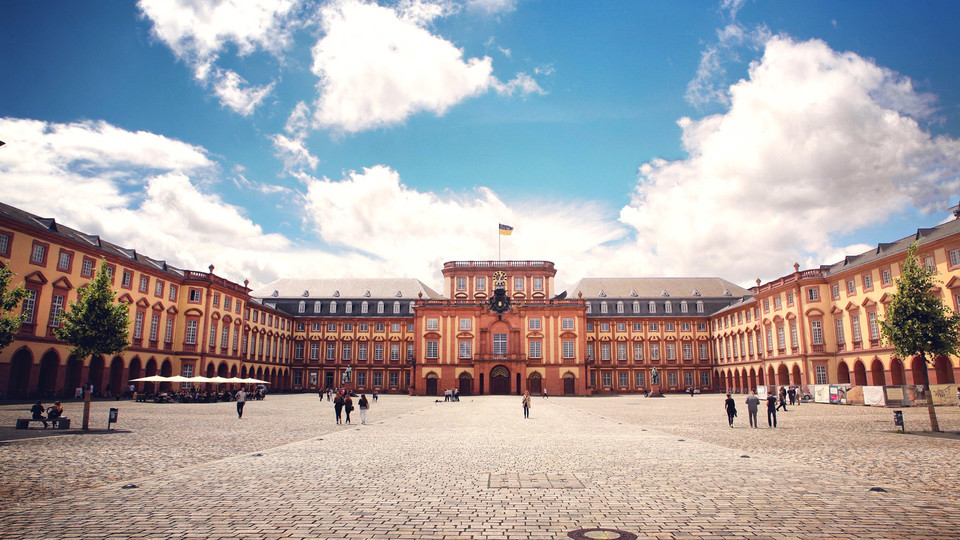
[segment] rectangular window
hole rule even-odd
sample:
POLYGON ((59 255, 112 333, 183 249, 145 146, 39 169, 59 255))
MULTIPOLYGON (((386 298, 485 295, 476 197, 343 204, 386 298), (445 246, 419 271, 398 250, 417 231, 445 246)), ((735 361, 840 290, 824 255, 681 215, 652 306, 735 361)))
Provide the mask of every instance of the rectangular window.
POLYGON ((632 326, 632 330, 635 332, 642 332, 642 323, 633 323, 632 326))
POLYGON ((873 287, 872 282, 872 276, 869 274, 863 276, 863 282, 864 290, 872 290, 873 287))
POLYGON ((149 336, 149 341, 157 341, 158 337, 160 318, 160 314, 153 314, 151 318, 151 324, 149 336))
POLYGON ((57 329, 60 325, 60 318, 63 312, 64 296, 54 294, 52 300, 49 326, 57 329))
POLYGON ((139 292, 144 293, 148 292, 149 282, 149 277, 147 276, 141 276, 139 283, 139 292))
POLYGON ((542 345, 540 341, 529 341, 529 354, 530 358, 538 359, 542 357, 542 345))
POLYGON ((892 277, 890 269, 882 269, 881 272, 881 281, 882 285, 890 285, 892 282, 892 277))
POLYGON ((600 326, 600 330, 603 332, 609 332, 610 328, 610 324, 608 323, 601 323, 600 326))
POLYGON ((668 382, 669 386, 674 387, 678 386, 678 376, 676 372, 672 372, 668 373, 668 382))
POLYGON ((328 323, 327 326, 327 332, 336 332, 337 328, 337 327, 336 323, 328 323))
POLYGON ((135 320, 134 329, 133 335, 134 339, 138 340, 142 339, 142 334, 144 319, 144 312, 140 312, 138 311, 135 316, 135 320))
POLYGON ((376 371, 378 372, 374 372, 373 376, 374 386, 377 387, 382 387, 382 372, 376 371))
POLYGON ((438 359, 438 341, 427 341, 426 346, 426 358, 433 359, 438 359))
POLYGON ((464 277, 457 277, 456 280, 456 289, 459 291, 465 291, 466 289, 466 278, 464 277))
POLYGON ((377 322, 379 323, 375 323, 375 332, 380 333, 384 332, 385 328, 385 324, 381 322, 377 322))
POLYGON ((659 361, 660 357, 660 348, 658 343, 651 343, 650 348, 650 355, 652 361, 659 361))
POLYGON ((6 233, 0 233, 0 255, 8 257, 10 253, 10 235, 6 233))
POLYGON ((165 343, 172 343, 173 339, 174 321, 173 317, 168 317, 167 319, 165 331, 165 340, 164 338, 165 343))
POLYGON ((171 301, 175 302, 177 299, 178 286, 174 284, 170 284, 169 289, 169 294, 168 298, 170 302, 171 301))
POLYGON ((665 332, 672 332, 675 330, 674 323, 670 322, 666 323, 665 324, 665 332))
POLYGON ((960 249, 953 249, 948 252, 949 260, 949 264, 951 268, 960 265, 960 249))
POLYGON ((530 319, 529 320, 529 329, 532 330, 541 330, 541 319, 539 318, 532 318, 530 319))
POLYGON ((229 325, 225 323, 223 326, 221 334, 221 345, 220 345, 222 349, 227 349, 229 343, 230 329, 229 325))
POLYGON ((357 382, 358 386, 363 387, 367 386, 366 385, 367 379, 367 374, 365 371, 361 371, 357 373, 357 382))
POLYGON ((121 282, 121 286, 125 288, 130 288, 132 281, 133 273, 128 271, 123 271, 122 276, 121 282))
POLYGON ((471 330, 472 326, 472 319, 468 318, 459 318, 459 329, 462 330, 467 331, 471 330))
POLYGON ((667 343, 665 347, 667 360, 670 361, 676 360, 676 351, 675 344, 671 343, 667 343))
POLYGON ((428 318, 426 322, 426 329, 429 330, 438 330, 439 326, 439 319, 435 318, 428 318))
POLYGON ((303 360, 304 356, 304 344, 301 342, 296 342, 294 345, 294 360, 303 360))
POLYGON ((94 260, 86 257, 82 260, 81 273, 82 277, 88 277, 92 276, 93 272, 94 260))
POLYGON ((769 299, 765 299, 763 303, 763 308, 765 313, 770 311, 770 308, 769 299))
POLYGON ((209 349, 213 349, 215 347, 216 341, 217 324, 215 321, 211 324, 209 336, 209 341, 208 345, 209 349))
POLYGON ((343 343, 341 352, 343 357, 341 357, 343 362, 350 362, 352 359, 352 343, 343 343))
POLYGON ((787 305, 789 306, 793 306, 794 304, 794 296, 792 292, 788 292, 787 295, 787 305))
POLYGON ((838 317, 835 320, 836 331, 837 343, 840 344, 844 344, 845 340, 843 324, 842 318, 838 317))
POLYGON ((777 309, 781 309, 782 305, 782 300, 780 296, 779 295, 775 297, 774 298, 774 308, 777 309))
POLYGON ((823 336, 822 325, 821 321, 816 321, 811 321, 811 329, 812 343, 815 345, 823 345, 823 336))
POLYGON ((459 358, 463 359, 467 359, 471 358, 472 354, 472 342, 468 341, 459 341, 459 358))
POLYGON ((312 342, 310 345, 310 359, 314 361, 319 361, 319 355, 320 347, 318 342, 312 342))
POLYGON ((707 327, 705 322, 698 322, 697 327, 698 331, 702 332, 706 332, 707 331, 707 327))
POLYGON ((185 343, 192 345, 196 344, 197 338, 198 321, 194 320, 187 321, 187 323, 185 339, 185 343))
POLYGON ((484 291, 485 289, 485 277, 477 277, 476 279, 475 277, 476 290, 480 291, 484 291))
POLYGON ((493 355, 507 355, 507 334, 493 334, 493 355))
POLYGON ((636 372, 635 375, 635 381, 636 387, 640 388, 644 386, 645 382, 645 380, 644 373, 640 372, 636 372))
POLYGON ((684 375, 684 385, 687 387, 692 387, 693 385, 693 373, 691 372, 685 372, 684 375))
POLYGON ((848 295, 852 295, 856 294, 856 288, 855 281, 853 280, 848 280, 847 283, 847 293, 848 295))
MULTIPOLYGON (((709 360, 709 350, 707 342, 699 342, 699 360, 709 360)), ((751 350, 752 348, 752 342, 751 344, 751 350)), ((752 349, 751 352, 752 355, 752 349)))
POLYGON ((810 288, 808 289, 807 290, 808 296, 808 300, 812 302, 814 302, 819 300, 819 289, 817 288, 810 288))
POLYGON ((533 289, 536 291, 542 291, 543 289, 543 278, 541 277, 537 277, 533 278, 533 289))
POLYGON ((367 332, 368 330, 368 324, 366 323, 359 323, 358 326, 358 331, 361 332, 367 332))
POLYGON ((391 332, 395 332, 395 333, 400 331, 400 323, 392 323, 391 326, 391 332))
POLYGON ((574 319, 572 318, 562 318, 562 322, 561 326, 562 330, 573 330, 574 328, 574 319))
POLYGON ((400 357, 400 344, 390 344, 390 361, 395 362, 399 361, 400 357))
POLYGON ((692 347, 692 343, 682 343, 682 350, 683 360, 692 360, 693 358, 692 347))
POLYGON ((638 362, 643 361, 643 347, 641 343, 635 343, 633 347, 634 351, 634 360, 638 362))
POLYGON ((60 252, 57 269, 63 271, 69 271, 71 266, 72 258, 72 253, 70 252, 61 250, 60 252))
POLYGON ((650 322, 652 323, 649 323, 649 331, 654 332, 655 332, 659 331, 659 327, 658 323, 654 322, 650 322))
POLYGON ((766 329, 766 343, 767 345, 766 349, 768 352, 772 352, 773 348, 772 329, 769 325, 766 329))
POLYGON ((828 384, 827 375, 827 370, 826 366, 819 365, 815 367, 815 383, 819 385, 828 384))
POLYGON ((45 265, 47 249, 48 245, 34 241, 32 253, 31 258, 31 263, 41 265, 45 265))
POLYGON ((935 260, 933 256, 925 256, 923 258, 924 266, 929 272, 934 273, 936 272, 935 260))
POLYGON ((710 385, 710 373, 705 371, 700 373, 701 377, 701 381, 700 383, 702 387, 709 387, 710 385))
POLYGON ((868 314, 868 327, 870 335, 871 340, 879 340, 879 330, 875 312, 871 311, 868 314))
POLYGON ((851 320, 852 336, 854 343, 858 343, 862 341, 862 337, 860 325, 859 320, 859 315, 851 315, 851 320))
POLYGON ((575 341, 562 341, 562 357, 565 359, 571 359, 575 358, 575 341))
POLYGON ((785 349, 785 335, 784 328, 781 324, 776 327, 777 337, 777 349, 781 350, 785 349))
POLYGON ((611 349, 609 343, 602 343, 600 347, 601 353, 601 361, 609 362, 611 358, 611 349))
POLYGON ((389 386, 394 387, 398 386, 399 376, 398 372, 392 371, 389 374, 389 386))
POLYGON ((839 284, 833 284, 831 287, 831 294, 833 299, 836 300, 840 299, 840 289, 839 284))
POLYGON ((626 372, 618 372, 618 379, 619 387, 624 388, 628 387, 629 381, 629 374, 626 372))
POLYGON ((791 344, 791 348, 794 350, 798 349, 798 335, 797 326, 795 322, 791 322, 790 325, 791 344))
POLYGON ((610 387, 612 378, 610 372, 603 372, 602 375, 602 385, 605 387, 610 387))
POLYGON ((374 343, 374 362, 382 362, 384 359, 384 347, 382 343, 374 343))
POLYGON ((522 277, 515 277, 514 280, 514 291, 523 291, 524 287, 524 278, 522 277))
POLYGON ((336 342, 327 342, 325 350, 325 354, 324 359, 328 362, 335 361, 336 346, 336 342))

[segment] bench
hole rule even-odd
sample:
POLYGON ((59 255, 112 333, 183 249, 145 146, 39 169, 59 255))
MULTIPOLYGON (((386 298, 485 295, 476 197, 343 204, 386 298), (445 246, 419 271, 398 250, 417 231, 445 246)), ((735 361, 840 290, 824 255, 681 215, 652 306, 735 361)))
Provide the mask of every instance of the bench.
POLYGON ((59 418, 47 419, 21 418, 16 420, 16 429, 29 429, 29 424, 33 422, 41 423, 46 422, 50 423, 53 429, 69 429, 71 422, 69 418, 63 417, 57 417, 59 418))

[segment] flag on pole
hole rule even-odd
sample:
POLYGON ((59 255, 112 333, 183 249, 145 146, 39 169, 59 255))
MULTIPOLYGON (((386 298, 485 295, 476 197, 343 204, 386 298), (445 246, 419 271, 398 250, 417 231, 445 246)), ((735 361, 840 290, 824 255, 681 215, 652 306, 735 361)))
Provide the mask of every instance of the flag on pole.
POLYGON ((499 224, 499 234, 502 235, 511 235, 513 230, 513 227, 508 225, 503 224, 499 224))

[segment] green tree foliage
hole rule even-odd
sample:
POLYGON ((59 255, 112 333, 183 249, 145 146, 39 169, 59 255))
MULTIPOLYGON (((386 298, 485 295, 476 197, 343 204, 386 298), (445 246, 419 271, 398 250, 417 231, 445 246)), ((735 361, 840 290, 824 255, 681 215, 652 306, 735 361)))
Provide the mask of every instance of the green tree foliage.
POLYGON ((917 247, 916 241, 909 249, 907 258, 901 267, 901 275, 897 280, 897 290, 886 310, 886 314, 881 322, 881 331, 885 339, 891 343, 897 355, 906 362, 915 355, 923 361, 922 375, 932 431, 939 432, 940 430, 931 396, 926 365, 940 356, 957 355, 960 351, 960 315, 947 307, 939 296, 932 293, 935 283, 933 273, 921 264, 916 255, 917 247))
POLYGON ((123 303, 116 303, 105 261, 102 262, 92 283, 78 290, 78 300, 70 302, 68 310, 62 314, 61 327, 55 332, 58 338, 72 346, 70 352, 79 358, 84 358, 94 355, 106 355, 117 354, 123 351, 129 343, 128 337, 129 325, 128 306, 123 303))
POLYGON ((7 267, 0 267, 0 351, 12 342, 25 317, 24 313, 17 313, 17 309, 20 303, 28 294, 22 284, 13 289, 8 290, 14 275, 7 267))

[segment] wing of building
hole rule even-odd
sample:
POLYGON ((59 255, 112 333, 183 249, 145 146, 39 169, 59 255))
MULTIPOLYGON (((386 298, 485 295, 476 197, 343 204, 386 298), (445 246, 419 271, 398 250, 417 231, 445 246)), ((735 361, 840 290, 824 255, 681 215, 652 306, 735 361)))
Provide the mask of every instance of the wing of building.
MULTIPOLYGON (((246 283, 216 275, 212 264, 206 271, 181 269, 122 245, 122 237, 109 241, 0 203, 0 264, 15 272, 14 284, 23 282, 30 294, 21 307, 27 318, 12 344, 0 351, 0 393, 14 397, 72 396, 76 387, 91 382, 98 394, 127 392, 132 379, 153 375, 253 377, 269 381, 275 390, 310 391, 347 385, 358 390, 436 395, 453 388, 464 394, 514 394, 523 392, 577 395, 640 392, 650 389, 655 368, 662 391, 743 391, 765 385, 909 385, 921 380, 922 365, 918 359, 899 359, 880 339, 877 322, 895 289, 895 281, 909 245, 917 240, 924 264, 936 270, 942 285, 937 292, 956 310, 960 299, 960 221, 951 221, 820 268, 800 270, 798 264, 781 278, 746 289, 719 277, 584 277, 564 291, 555 290, 556 265, 542 260, 444 262, 441 293, 414 278, 283 278, 252 291, 246 283), (77 359, 54 335, 63 311, 98 269, 102 259, 111 273, 117 300, 130 306, 130 345, 122 355, 77 359)), ((960 376, 958 358, 937 358, 928 370, 932 383, 951 384, 960 376)), ((133 383, 137 391, 170 390, 170 384, 133 383)))

